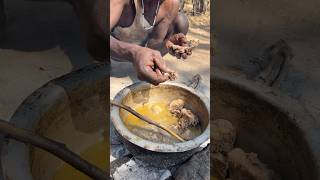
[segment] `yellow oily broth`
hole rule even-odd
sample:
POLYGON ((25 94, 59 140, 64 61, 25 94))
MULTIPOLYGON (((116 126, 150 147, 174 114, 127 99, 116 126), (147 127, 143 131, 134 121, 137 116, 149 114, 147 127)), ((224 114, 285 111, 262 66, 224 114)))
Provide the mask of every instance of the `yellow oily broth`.
MULTIPOLYGON (((145 116, 158 123, 166 126, 169 127, 178 123, 178 119, 171 114, 168 108, 168 104, 164 102, 158 102, 154 103, 147 103, 143 105, 136 108, 135 109, 137 112, 145 116)), ((149 128, 153 125, 151 125, 131 114, 130 114, 125 118, 124 122, 125 124, 129 129, 134 127, 145 128, 149 128)))
MULTIPOLYGON (((82 153, 79 155, 86 160, 87 160, 98 167, 102 169, 107 169, 109 166, 108 157, 107 159, 108 153, 108 145, 106 140, 104 140, 93 145, 88 148, 82 153)), ((60 168, 59 168, 53 179, 54 180, 71 180, 73 179, 78 180, 91 180, 91 178, 90 178, 74 168, 67 164, 65 164, 60 168)))
MULTIPOLYGON (((177 131, 176 127, 178 124, 178 118, 171 114, 168 103, 159 101, 160 102, 147 103, 137 107, 135 109, 137 112, 147 117, 156 122, 165 126, 178 133, 185 139, 192 139, 196 137, 201 134, 201 129, 200 125, 193 127, 189 127, 186 131, 182 132, 177 131)), ((156 142, 163 143, 169 143, 169 144, 177 142, 177 140, 171 137, 166 136, 154 129, 155 127, 129 113, 124 119, 124 123, 127 128, 132 132, 143 138, 156 142)))

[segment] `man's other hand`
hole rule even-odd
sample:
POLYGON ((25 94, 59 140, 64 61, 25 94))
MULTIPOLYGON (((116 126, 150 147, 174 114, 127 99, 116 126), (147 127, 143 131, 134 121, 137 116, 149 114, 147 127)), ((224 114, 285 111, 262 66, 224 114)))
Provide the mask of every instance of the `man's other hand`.
POLYGON ((143 81, 146 81, 154 85, 158 85, 158 84, 166 81, 170 78, 169 77, 168 73, 171 72, 166 66, 164 61, 159 51, 158 51, 143 47, 142 47, 136 50, 133 60, 133 64, 136 70, 139 79, 143 81))
POLYGON ((189 47, 188 42, 186 36, 182 33, 178 33, 180 34, 175 34, 173 35, 167 40, 166 45, 167 48, 169 53, 174 56, 176 56, 176 58, 181 59, 181 58, 185 59, 192 54, 192 48, 189 47))

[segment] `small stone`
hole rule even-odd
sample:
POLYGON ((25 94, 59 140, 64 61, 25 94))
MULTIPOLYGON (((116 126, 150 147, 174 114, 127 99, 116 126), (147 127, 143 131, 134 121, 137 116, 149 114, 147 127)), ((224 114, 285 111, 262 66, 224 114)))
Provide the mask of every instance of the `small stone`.
POLYGON ((142 162, 131 159, 131 160, 122 165, 116 169, 116 171, 112 174, 112 178, 115 180, 164 180, 169 179, 171 176, 171 172, 167 169, 162 169, 150 166, 142 162))
POLYGON ((208 147, 196 154, 189 160, 185 163, 179 167, 175 173, 175 180, 209 180, 210 178, 210 152, 208 147))

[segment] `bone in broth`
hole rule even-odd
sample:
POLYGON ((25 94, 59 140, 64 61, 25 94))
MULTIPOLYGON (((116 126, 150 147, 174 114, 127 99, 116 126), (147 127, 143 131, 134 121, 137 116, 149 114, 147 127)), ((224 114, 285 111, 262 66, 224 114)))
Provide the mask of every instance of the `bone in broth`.
MULTIPOLYGON (((81 157, 102 169, 107 169, 109 165, 108 158, 107 159, 108 153, 108 145, 106 139, 104 140, 99 142, 87 148, 84 152, 80 154, 81 157)), ((56 180, 73 180, 71 179, 78 180, 91 180, 91 178, 90 178, 81 172, 77 170, 69 165, 65 163, 64 163, 62 167, 58 169, 58 170, 53 179, 56 180)))
MULTIPOLYGON (((187 139, 192 139, 201 134, 201 130, 200 125, 193 127, 189 127, 183 132, 179 132, 175 127, 178 123, 178 118, 171 114, 169 107, 167 102, 155 102, 151 103, 146 103, 133 109, 143 115, 158 123, 163 125, 167 127, 181 135, 184 139, 189 140, 187 139)), ((163 130, 140 119, 130 113, 124 118, 124 123, 129 130, 135 134, 145 139, 155 142, 162 143, 166 143, 170 144, 178 141, 173 137, 163 130)))

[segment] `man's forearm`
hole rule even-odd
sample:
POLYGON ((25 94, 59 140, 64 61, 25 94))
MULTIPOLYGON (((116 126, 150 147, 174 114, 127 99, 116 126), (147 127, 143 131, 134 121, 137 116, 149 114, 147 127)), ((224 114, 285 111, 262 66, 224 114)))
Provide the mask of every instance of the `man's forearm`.
POLYGON ((117 60, 126 60, 132 62, 132 60, 134 59, 135 53, 139 50, 137 49, 141 48, 140 46, 133 44, 120 41, 116 39, 112 36, 110 36, 110 49, 111 57, 113 57, 117 60))

